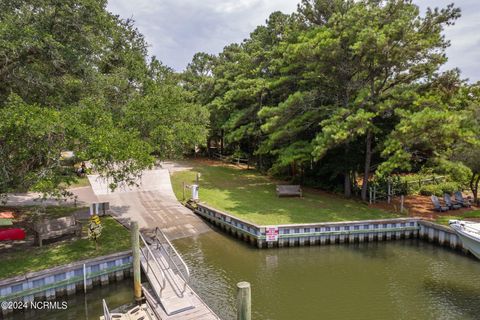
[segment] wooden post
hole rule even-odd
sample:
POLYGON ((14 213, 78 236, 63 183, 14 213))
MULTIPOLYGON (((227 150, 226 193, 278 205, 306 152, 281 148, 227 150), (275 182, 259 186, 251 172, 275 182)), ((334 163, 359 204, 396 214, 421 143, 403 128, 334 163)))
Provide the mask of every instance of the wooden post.
POLYGON ((86 272, 86 266, 87 265, 83 264, 83 274, 84 292, 86 295, 87 291, 87 281, 86 277, 87 279, 86 272))
POLYGON ((251 288, 249 282, 238 282, 237 285, 237 320, 251 320, 251 288))
POLYGON ((132 220, 131 225, 131 230, 133 259, 134 281, 134 297, 137 302, 141 301, 142 292, 141 287, 141 281, 140 258, 139 234, 138 222, 132 220))
POLYGON ((182 182, 183 189, 182 187, 183 193, 183 201, 185 201, 185 182, 182 182))

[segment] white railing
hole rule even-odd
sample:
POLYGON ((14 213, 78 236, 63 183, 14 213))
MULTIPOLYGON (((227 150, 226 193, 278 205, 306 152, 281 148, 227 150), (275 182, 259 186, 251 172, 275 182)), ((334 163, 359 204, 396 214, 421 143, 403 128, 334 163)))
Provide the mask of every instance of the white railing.
POLYGON ((148 275, 151 268, 150 263, 150 261, 153 261, 153 264, 157 267, 160 272, 161 281, 157 276, 156 271, 152 271, 153 275, 160 287, 159 297, 161 296, 161 292, 165 289, 166 283, 166 279, 164 271, 163 273, 163 268, 151 250, 148 244, 145 240, 141 234, 139 236, 142 241, 144 245, 146 250, 146 255, 141 249, 140 251, 143 256, 144 256, 147 266, 146 274, 147 273, 148 275))
POLYGON ((103 299, 102 298, 103 312, 104 316, 104 320, 112 320, 112 318, 107 305, 105 300, 103 299))
POLYGON ((181 296, 185 292, 187 285, 190 280, 190 272, 188 267, 180 255, 171 243, 165 234, 157 227, 155 231, 155 235, 154 237, 156 248, 158 251, 166 253, 163 255, 167 261, 167 266, 164 268, 170 269, 180 276, 184 280, 183 286, 174 279, 175 284, 181 292, 181 296))
POLYGON ((145 297, 147 308, 148 309, 152 310, 155 315, 158 318, 156 319, 161 319, 161 315, 162 316, 158 311, 158 308, 161 308, 158 301, 154 298, 146 288, 142 285, 142 291, 145 297))

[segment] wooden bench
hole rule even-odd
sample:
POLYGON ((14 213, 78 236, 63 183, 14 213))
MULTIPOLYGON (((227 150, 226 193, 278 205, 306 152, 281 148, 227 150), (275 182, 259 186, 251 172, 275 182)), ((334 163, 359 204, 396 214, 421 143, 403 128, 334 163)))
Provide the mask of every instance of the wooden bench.
POLYGON ((301 186, 299 185, 277 185, 276 188, 277 195, 278 197, 285 196, 297 196, 301 197, 303 196, 301 186))
POLYGON ((81 236, 82 226, 80 222, 76 220, 74 216, 68 216, 70 217, 65 217, 54 219, 38 221, 34 224, 35 237, 36 242, 41 248, 43 240, 55 238, 65 235, 69 234, 73 234, 79 237, 81 236))

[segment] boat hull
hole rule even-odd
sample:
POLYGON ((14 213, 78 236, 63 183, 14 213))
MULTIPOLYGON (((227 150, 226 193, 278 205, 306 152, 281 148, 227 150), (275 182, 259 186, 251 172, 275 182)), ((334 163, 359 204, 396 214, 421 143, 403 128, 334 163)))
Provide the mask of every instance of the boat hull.
MULTIPOLYGON (((474 229, 469 229, 471 230, 465 228, 465 224, 462 224, 458 222, 453 222, 449 224, 459 237, 463 244, 465 248, 469 250, 476 258, 480 259, 480 233, 474 229)), ((480 224, 474 224, 476 225, 480 225, 480 224)))

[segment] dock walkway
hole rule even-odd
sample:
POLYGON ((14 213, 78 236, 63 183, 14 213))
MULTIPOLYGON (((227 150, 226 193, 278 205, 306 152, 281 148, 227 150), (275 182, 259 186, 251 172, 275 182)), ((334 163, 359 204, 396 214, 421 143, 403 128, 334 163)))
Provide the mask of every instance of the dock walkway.
POLYGON ((144 293, 147 300, 148 304, 159 319, 166 320, 174 319, 191 320, 195 319, 202 320, 219 320, 218 316, 202 301, 189 285, 190 275, 188 267, 163 232, 157 228, 153 236, 147 240, 142 235, 140 236, 142 244, 140 260, 142 268, 151 286, 151 290, 144 289, 144 293))
POLYGON ((149 289, 142 285, 142 291, 145 297, 145 303, 132 309, 125 313, 111 313, 104 299, 103 302, 104 315, 100 320, 111 320, 115 319, 126 320, 221 320, 194 291, 189 285, 190 275, 188 267, 163 232, 157 228, 151 238, 140 234, 140 263, 150 285, 149 289))

